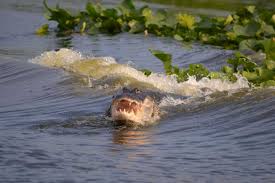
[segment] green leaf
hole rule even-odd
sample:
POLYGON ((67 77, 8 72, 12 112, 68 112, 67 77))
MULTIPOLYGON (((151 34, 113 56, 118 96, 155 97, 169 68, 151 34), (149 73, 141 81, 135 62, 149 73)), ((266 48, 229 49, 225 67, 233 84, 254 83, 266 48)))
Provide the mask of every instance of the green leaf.
POLYGON ((108 19, 104 20, 101 24, 101 25, 99 29, 101 32, 110 34, 112 35, 122 32, 122 28, 120 23, 117 20, 113 19, 108 19))
POLYGON ((146 7, 147 8, 144 8, 142 12, 142 16, 144 16, 146 21, 145 24, 147 28, 150 25, 155 25, 159 27, 163 27, 161 26, 164 25, 165 22, 164 21, 166 18, 166 12, 164 11, 160 11, 159 9, 155 15, 153 12, 150 8, 146 7))
POLYGON ((38 35, 44 35, 48 34, 48 30, 49 26, 48 24, 45 24, 43 25, 39 28, 37 29, 35 33, 38 35))
POLYGON ((155 50, 149 49, 149 50, 152 54, 163 62, 171 63, 172 61, 172 55, 165 52, 159 50, 155 50))
POLYGON ((112 8, 104 10, 103 10, 101 14, 102 16, 110 19, 117 19, 118 15, 118 13, 116 9, 112 8))
POLYGON ((266 81, 262 83, 261 82, 261 87, 274 87, 275 85, 275 81, 273 80, 269 80, 267 81, 266 81))
POLYGON ((267 69, 271 70, 275 70, 275 61, 273 60, 265 60, 264 64, 265 64, 267 69))
POLYGON ((210 72, 209 74, 209 78, 212 79, 219 79, 223 77, 224 75, 222 73, 218 72, 210 72))
POLYGON ((75 17, 73 16, 67 11, 65 9, 59 8, 58 4, 55 9, 49 8, 46 2, 46 0, 44 0, 43 3, 44 3, 44 7, 47 9, 50 14, 48 17, 48 20, 52 20, 58 22, 58 27, 60 31, 64 31, 73 30, 76 25, 78 24, 79 20, 75 17))
POLYGON ((89 1, 86 5, 86 10, 91 18, 95 20, 98 16, 99 18, 102 11, 102 8, 99 4, 95 5, 90 2, 89 1))
POLYGON ((260 81, 262 81, 273 80, 275 75, 275 71, 269 70, 262 67, 260 67, 256 69, 257 72, 260 78, 259 77, 260 81))
POLYGON ((249 81, 255 81, 259 79, 259 77, 256 71, 252 72, 247 71, 243 71, 242 73, 242 77, 243 76, 249 81))
POLYGON ((275 40, 274 38, 272 39, 268 39, 260 41, 258 42, 263 45, 265 52, 267 55, 267 59, 270 59, 275 60, 275 40))
POLYGON ((150 76, 151 74, 153 72, 147 69, 142 69, 141 71, 145 74, 143 75, 150 76))
POLYGON ((254 50, 256 46, 258 43, 258 41, 254 39, 246 39, 242 41, 239 43, 239 50, 254 50))
POLYGON ((95 35, 99 33, 99 31, 98 27, 94 26, 92 26, 87 30, 88 34, 93 35, 95 35))
POLYGON ((232 15, 228 15, 224 24, 227 25, 232 23, 234 19, 233 19, 232 15))
POLYGON ((236 40, 237 36, 234 32, 226 32, 226 35, 229 40, 234 41, 236 40))
POLYGON ((175 33, 174 38, 175 40, 179 41, 183 41, 183 39, 180 35, 176 34, 175 33))
POLYGON ((248 11, 249 12, 252 14, 255 12, 255 8, 257 7, 254 6, 247 6, 246 8, 248 11))
POLYGON ((187 81, 189 76, 186 69, 183 68, 179 70, 179 73, 177 77, 177 81, 180 82, 187 81))
POLYGON ((152 18, 153 14, 153 11, 149 8, 147 7, 142 10, 142 15, 147 19, 148 19, 152 18))
POLYGON ((121 6, 128 9, 132 11, 135 10, 135 6, 132 0, 124 0, 121 4, 121 6))
POLYGON ((80 32, 83 33, 85 31, 87 24, 86 22, 83 22, 81 27, 80 32))
POLYGON ((177 15, 177 19, 179 24, 184 27, 190 30, 193 30, 194 29, 195 21, 195 17, 191 15, 185 14, 181 14, 181 13, 177 15))
POLYGON ((227 74, 233 74, 233 72, 234 72, 232 68, 228 66, 223 66, 222 68, 222 72, 226 73, 227 74))
POLYGON ((263 22, 261 28, 261 32, 262 32, 266 35, 264 36, 268 36, 275 35, 275 33, 274 29, 272 25, 267 25, 267 24, 263 22))
POLYGON ((166 74, 171 75, 172 73, 172 64, 171 66, 172 60, 172 55, 159 50, 155 50, 149 49, 150 52, 156 57, 160 60, 161 60, 164 65, 164 67, 166 74))
POLYGON ((125 0, 120 4, 119 9, 120 10, 122 14, 129 16, 131 13, 132 12, 136 10, 134 9, 136 9, 134 4, 132 0, 125 0))
POLYGON ((139 21, 135 20, 131 20, 128 24, 128 25, 130 28, 129 32, 132 33, 138 33, 143 32, 145 28, 143 24, 139 21))
POLYGON ((214 25, 210 18, 206 17, 202 17, 202 19, 198 24, 198 29, 201 30, 209 30, 215 27, 214 26, 214 25))
POLYGON ((227 61, 227 63, 233 66, 233 72, 237 72, 237 71, 239 64, 240 64, 238 59, 234 58, 229 58, 227 61))
POLYGON ((240 21, 245 22, 247 20, 251 19, 253 16, 255 8, 254 10, 253 6, 247 6, 249 7, 239 8, 241 9, 237 10, 236 15, 240 21))
POLYGON ((254 62, 246 58, 242 58, 241 60, 240 58, 239 65, 240 63, 243 67, 243 70, 248 71, 254 71, 254 70, 257 66, 258 65, 254 62))
POLYGON ((232 65, 233 67, 234 72, 236 72, 241 69, 245 71, 254 71, 254 70, 257 66, 258 65, 254 62, 250 60, 251 59, 247 57, 239 52, 236 52, 234 58, 229 58, 227 62, 228 63, 232 65), (242 68, 238 68, 241 66, 242 66, 242 68))
POLYGON ((188 72, 187 70, 188 74, 188 75, 192 76, 196 76, 196 80, 197 78, 198 80, 204 77, 207 77, 209 74, 209 72, 207 68, 201 64, 190 64, 189 67, 188 72))
POLYGON ((238 36, 251 37, 257 36, 256 35, 257 31, 261 28, 261 25, 259 23, 255 22, 251 22, 248 24, 243 26, 241 25, 234 25, 233 28, 234 33, 238 36))

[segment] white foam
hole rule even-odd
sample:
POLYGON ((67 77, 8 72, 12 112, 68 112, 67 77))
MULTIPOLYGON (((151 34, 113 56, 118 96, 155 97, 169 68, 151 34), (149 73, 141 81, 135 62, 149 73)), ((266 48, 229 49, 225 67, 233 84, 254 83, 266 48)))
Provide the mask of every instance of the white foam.
POLYGON ((179 99, 174 98, 171 96, 168 96, 164 97, 161 101, 159 105, 160 107, 173 106, 179 105, 181 104, 185 104, 189 103, 189 99, 183 99, 177 98, 179 99))
POLYGON ((54 63, 58 61, 62 61, 62 63, 67 64, 71 64, 78 60, 81 60, 85 58, 80 52, 74 51, 70 49, 64 48, 61 49, 57 51, 50 51, 42 53, 41 55, 34 58, 30 60, 30 62, 38 64, 42 64, 43 62, 50 61, 54 64, 54 63))
MULTIPOLYGON (((39 56, 31 60, 31 62, 51 67, 59 67, 69 71, 78 72, 83 72, 79 69, 75 69, 73 63, 81 61, 86 62, 90 62, 91 59, 96 59, 97 63, 93 65, 89 65, 89 71, 85 70, 85 73, 79 73, 80 75, 91 74, 87 76, 98 79, 100 79, 103 77, 115 77, 128 78, 127 83, 131 83, 137 85, 138 88, 140 83, 145 83, 149 85, 154 88, 164 92, 188 96, 203 96, 207 95, 216 91, 225 91, 236 90, 249 87, 248 82, 244 77, 237 76, 237 81, 233 83, 226 80, 216 79, 202 78, 201 80, 197 81, 195 77, 191 77, 185 82, 178 83, 175 76, 168 76, 162 73, 153 73, 148 77, 143 74, 143 72, 139 71, 131 66, 132 64, 123 65, 116 62, 114 58, 110 57, 85 57, 79 52, 74 51, 69 49, 61 49, 58 51, 54 51, 46 52, 39 56)), ((176 100, 171 103, 177 104, 183 102, 176 100)))
POLYGON ((247 79, 241 76, 236 74, 235 76, 237 77, 237 81, 233 83, 233 82, 227 80, 217 79, 210 79, 205 77, 198 81, 197 81, 195 77, 189 77, 189 78, 186 82, 186 83, 203 88, 210 88, 211 90, 218 91, 223 91, 234 90, 242 88, 247 88, 249 87, 247 79))

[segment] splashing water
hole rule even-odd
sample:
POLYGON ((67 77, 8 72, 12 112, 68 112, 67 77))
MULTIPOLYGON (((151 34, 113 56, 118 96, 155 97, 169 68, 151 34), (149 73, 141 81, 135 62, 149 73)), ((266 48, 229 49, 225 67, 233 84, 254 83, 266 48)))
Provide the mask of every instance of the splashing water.
MULTIPOLYGON (((79 76, 91 78, 94 80, 103 80, 115 78, 121 80, 123 84, 121 85, 129 85, 142 88, 153 89, 168 93, 170 93, 187 96, 205 96, 218 91, 231 91, 249 87, 247 79, 237 75, 237 81, 234 83, 226 80, 203 78, 201 80, 197 81, 195 77, 190 76, 188 80, 185 82, 178 83, 175 76, 167 76, 162 73, 153 73, 147 77, 140 71, 128 65, 120 64, 117 63, 113 57, 90 57, 84 56, 79 52, 69 49, 63 49, 65 48, 55 51, 46 52, 31 60, 30 62, 49 67, 61 68, 65 70, 79 75, 79 76)), ((174 102, 179 104, 179 101, 174 102)))

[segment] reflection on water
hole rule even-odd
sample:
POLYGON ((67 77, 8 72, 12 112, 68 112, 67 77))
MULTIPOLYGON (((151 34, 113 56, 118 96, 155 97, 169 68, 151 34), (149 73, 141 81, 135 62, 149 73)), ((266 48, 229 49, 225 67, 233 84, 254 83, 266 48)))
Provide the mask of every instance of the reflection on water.
POLYGON ((65 36, 63 36, 59 37, 61 36, 57 36, 56 40, 56 44, 58 48, 69 48, 73 47, 72 42, 73 37, 70 35, 68 36, 63 37, 65 36))
POLYGON ((150 132, 144 129, 135 129, 127 128, 123 128, 121 129, 115 130, 113 133, 113 143, 117 144, 121 144, 127 146, 135 146, 150 145, 152 142, 151 136, 150 132))

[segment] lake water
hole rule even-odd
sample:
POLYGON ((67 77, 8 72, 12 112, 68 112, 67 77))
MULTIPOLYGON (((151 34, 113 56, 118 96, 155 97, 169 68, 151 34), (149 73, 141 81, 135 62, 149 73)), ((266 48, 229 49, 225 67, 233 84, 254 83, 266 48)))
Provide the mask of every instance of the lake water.
MULTIPOLYGON (((202 63, 212 69, 218 69, 228 57, 232 55, 232 51, 200 44, 184 45, 168 38, 157 38, 152 36, 121 34, 114 36, 100 35, 92 36, 75 34, 67 37, 56 37, 53 33, 44 37, 35 36, 34 30, 46 21, 43 17, 42 1, 24 1, 11 0, 0 2, 0 169, 0 182, 41 182, 45 183, 60 182, 201 182, 215 182, 266 183, 275 182, 275 89, 249 89, 246 82, 240 78, 238 83, 232 84, 214 80, 199 82, 191 80, 179 86, 172 78, 163 77, 162 64, 151 55, 147 48, 164 50, 173 54, 176 65, 185 66, 191 63, 202 63), (166 112, 158 123, 150 127, 138 128, 117 127, 104 116, 113 94, 123 86, 147 87, 167 94, 162 103, 162 110, 166 112), (62 69, 49 67, 42 63, 45 58, 51 61, 58 59, 71 62, 94 56, 105 56, 112 57, 116 60, 115 64, 124 68, 118 71, 110 70, 101 73, 101 77, 87 82, 87 77, 81 73, 72 73, 62 69), (145 78, 136 69, 147 68, 160 74, 145 78), (54 53, 54 49, 68 48, 54 53), (189 99, 183 99, 187 94, 189 99)), ((64 1, 60 5, 77 10, 84 7, 86 1, 64 1)), ((117 1, 102 1, 108 6, 113 6, 117 1)), ((150 3, 156 9, 165 5, 150 3)), ((227 11, 217 9, 217 12, 227 13, 227 11)), ((57 1, 49 1, 53 6, 57 1)), ((172 10, 175 6, 169 6, 172 10)))

